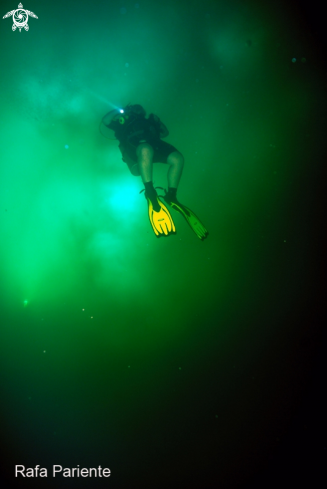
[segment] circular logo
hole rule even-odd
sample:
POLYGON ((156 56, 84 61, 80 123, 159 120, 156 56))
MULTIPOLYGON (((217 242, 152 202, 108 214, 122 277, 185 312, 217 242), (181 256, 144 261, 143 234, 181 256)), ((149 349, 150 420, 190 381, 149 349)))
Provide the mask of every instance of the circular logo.
POLYGON ((22 28, 27 24, 28 20, 28 16, 27 12, 23 9, 17 9, 13 15, 13 21, 16 26, 21 29, 22 28))

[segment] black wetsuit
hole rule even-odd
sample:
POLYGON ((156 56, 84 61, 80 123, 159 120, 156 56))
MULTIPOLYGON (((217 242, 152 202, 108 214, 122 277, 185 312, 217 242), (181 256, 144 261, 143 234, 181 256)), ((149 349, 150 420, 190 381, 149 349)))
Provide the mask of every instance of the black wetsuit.
POLYGON ((175 147, 161 140, 161 137, 168 135, 168 131, 165 126, 161 123, 159 118, 153 114, 152 114, 147 118, 140 116, 132 116, 130 121, 127 120, 124 124, 117 123, 115 130, 115 137, 119 140, 120 144, 119 147, 121 151, 123 160, 129 167, 129 168, 134 175, 139 175, 137 168, 137 161, 136 148, 143 143, 147 143, 151 145, 154 151, 153 163, 167 163, 167 159, 170 154, 175 151, 179 151, 175 147))

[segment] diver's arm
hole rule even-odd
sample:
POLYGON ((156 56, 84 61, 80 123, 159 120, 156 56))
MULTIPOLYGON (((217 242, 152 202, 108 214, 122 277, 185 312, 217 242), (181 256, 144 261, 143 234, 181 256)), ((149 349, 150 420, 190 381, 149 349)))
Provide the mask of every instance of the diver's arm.
POLYGON ((160 138, 164 138, 168 136, 169 134, 169 132, 166 126, 160 121, 160 138))
POLYGON ((158 116, 154 115, 155 114, 150 114, 149 119, 154 121, 157 127, 158 130, 159 128, 159 132, 160 138, 164 138, 168 136, 169 134, 169 132, 167 128, 161 121, 158 116))

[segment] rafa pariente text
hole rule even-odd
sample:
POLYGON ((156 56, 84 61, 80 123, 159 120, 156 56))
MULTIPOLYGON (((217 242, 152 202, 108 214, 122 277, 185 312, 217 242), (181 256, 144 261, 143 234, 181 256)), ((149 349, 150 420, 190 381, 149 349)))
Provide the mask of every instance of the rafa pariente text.
MULTIPOLYGON (((52 470, 50 476, 54 477, 59 476, 68 478, 71 477, 108 477, 112 474, 109 468, 103 468, 99 465, 98 468, 80 468, 78 464, 76 468, 64 468, 60 465, 53 465, 52 470)), ((15 465, 15 477, 48 477, 48 469, 40 467, 41 466, 37 465, 33 468, 27 468, 23 465, 15 465)))

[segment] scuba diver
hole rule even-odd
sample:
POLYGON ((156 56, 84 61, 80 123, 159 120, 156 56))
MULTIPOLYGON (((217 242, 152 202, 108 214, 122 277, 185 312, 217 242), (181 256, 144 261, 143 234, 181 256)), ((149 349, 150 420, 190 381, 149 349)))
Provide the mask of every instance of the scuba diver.
POLYGON ((114 136, 110 138, 119 140, 119 148, 122 154, 122 160, 127 164, 132 175, 141 177, 145 188, 140 193, 144 191, 148 206, 148 214, 152 228, 157 237, 168 236, 176 232, 175 226, 169 211, 161 199, 172 208, 181 214, 199 238, 203 240, 207 237, 208 231, 198 218, 192 211, 177 200, 177 191, 184 165, 184 159, 181 153, 172 145, 161 140, 170 134, 166 127, 155 114, 151 114, 146 119, 146 112, 142 106, 137 104, 133 105, 129 104, 123 109, 111 111, 103 117, 101 123, 109 129, 114 136), (153 169, 153 163, 163 163, 169 165, 167 176, 168 184, 168 192, 164 188, 165 195, 158 195, 152 181, 153 169))

